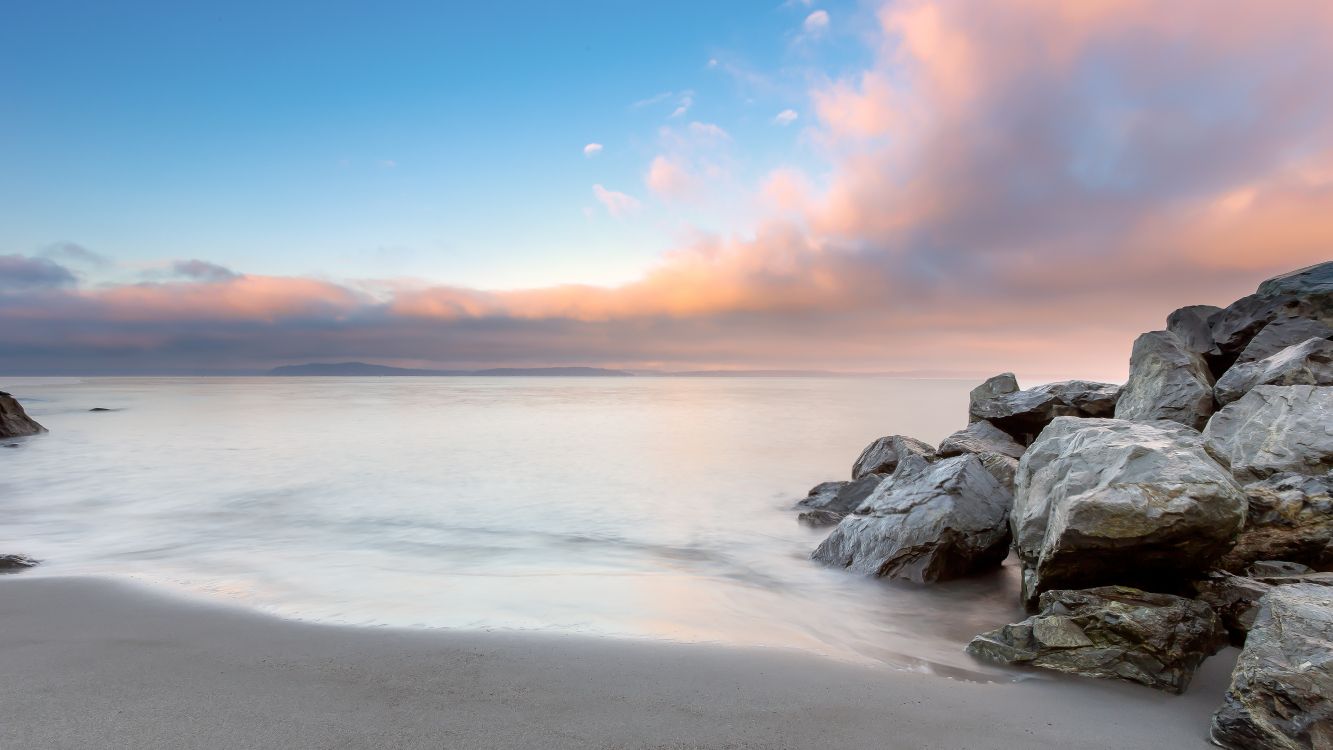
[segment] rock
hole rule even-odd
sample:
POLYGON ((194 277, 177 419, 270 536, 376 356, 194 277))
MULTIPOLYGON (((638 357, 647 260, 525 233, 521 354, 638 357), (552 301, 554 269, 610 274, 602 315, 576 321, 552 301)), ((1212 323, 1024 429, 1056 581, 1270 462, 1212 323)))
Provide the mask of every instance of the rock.
POLYGON ((988 379, 980 385, 970 391, 969 398, 969 421, 977 421, 984 418, 975 416, 978 405, 988 402, 1005 395, 1018 392, 1019 388, 1015 375, 1011 373, 1002 373, 988 379))
POLYGON ((15 398, 8 393, 0 392, 0 438, 27 436, 46 432, 45 428, 29 417, 15 398))
POLYGON ((1320 567, 1333 567, 1333 478, 1333 473, 1315 477, 1293 474, 1279 474, 1245 486, 1248 502, 1247 520, 1233 547, 1218 563, 1218 567, 1226 571, 1239 572, 1261 560, 1282 560, 1320 567))
POLYGON ((818 509, 801 512, 798 516, 798 522, 803 525, 814 528, 821 528, 835 525, 843 519, 846 514, 827 510, 818 509))
POLYGON ((1232 674, 1231 684, 1221 708, 1214 714, 1210 739, 1221 747, 1243 750, 1254 748, 1333 748, 1333 668, 1333 588, 1306 583, 1278 586, 1261 599, 1261 606, 1232 674))
POLYGON ((88 410, 91 412, 109 412, 114 410, 108 408, 102 407, 95 407, 88 410))
POLYGON ((1253 388, 1240 399, 1229 404, 1212 417, 1203 433, 1209 453, 1229 467, 1235 477, 1245 483, 1255 482, 1281 472, 1311 475, 1325 474, 1333 467, 1333 386, 1292 385, 1288 386, 1259 385, 1253 388))
POLYGON ((987 399, 975 400, 976 390, 970 410, 970 422, 986 420, 1024 445, 1030 443, 1050 421, 1060 416, 1093 417, 1107 417, 1113 414, 1120 389, 1118 385, 1085 381, 1062 381, 1015 392, 1004 393, 987 399))
POLYGON ((1201 355, 1217 355, 1221 353, 1212 335, 1210 320, 1220 315, 1223 309, 1210 305, 1193 305, 1175 310, 1167 317, 1167 330, 1176 336, 1182 343, 1187 351, 1201 355))
POLYGON ((24 555, 12 554, 0 555, 0 573, 13 573, 28 569, 37 565, 39 561, 24 555))
POLYGON ((1119 419, 1144 420, 1169 419, 1200 430, 1214 410, 1212 374, 1202 356, 1190 352, 1176 335, 1166 331, 1143 333, 1134 343, 1130 363, 1130 376, 1116 405, 1115 417, 1119 419))
POLYGON ((1290 576, 1310 573, 1314 571, 1308 566, 1298 563, 1274 560, 1261 560, 1253 563, 1246 570, 1246 576, 1254 577, 1290 576))
POLYGON ((828 511, 840 515, 845 515, 860 506, 886 476, 882 474, 867 474, 859 479, 852 481, 827 482, 819 484, 811 490, 806 498, 797 503, 798 508, 828 511))
POLYGON ((864 574, 926 583, 956 578, 999 566, 1007 554, 1010 536, 1006 520, 1012 497, 983 466, 979 458, 971 454, 947 458, 933 464, 918 456, 905 458, 891 477, 879 485, 855 514, 844 518, 811 556, 814 560, 864 574))
POLYGON ((854 464, 852 471, 852 480, 858 480, 869 474, 889 474, 893 473, 902 457, 908 455, 916 455, 932 460, 935 455, 933 447, 925 442, 899 434, 878 438, 864 449, 854 464))
POLYGON ((1271 297, 1285 295, 1296 295, 1304 297, 1310 297, 1333 294, 1333 260, 1320 263, 1271 278, 1260 284, 1257 290, 1258 296, 1271 297))
POLYGON ((1176 422, 1058 418, 1049 425, 1020 461, 1011 523, 1022 568, 1023 599, 1030 607, 1042 590, 1126 583, 1155 588, 1180 583, 1207 569, 1228 547, 1243 524, 1247 506, 1245 493, 1227 471, 1205 453, 1201 434, 1176 422))
POLYGON ((1019 464, 1019 460, 1006 455, 994 453, 977 454, 983 465, 1002 486, 1011 493, 1015 492, 1017 468, 1019 464))
POLYGON ((1268 324, 1255 335, 1236 359, 1235 366, 1264 359, 1273 355, 1290 346, 1312 339, 1327 339, 1333 336, 1333 328, 1319 321, 1303 318, 1279 318, 1268 324))
POLYGON ((967 652, 978 658, 1010 664, 1024 664, 1083 676, 1127 680, 1174 693, 1184 692, 1199 664, 1226 644, 1226 633, 1212 609, 1206 603, 1171 595, 1145 592, 1120 585, 1084 590, 1056 590, 1042 593, 1038 613, 1026 620, 975 637, 967 647, 967 652))
POLYGON ((1325 262, 1267 280, 1259 286, 1257 293, 1238 300, 1211 319, 1214 340, 1224 355, 1236 356, 1242 352, 1258 332, 1271 322, 1283 318, 1307 318, 1333 326, 1333 287, 1328 279, 1333 273, 1333 262, 1325 262))
POLYGON ((1025 450, 1024 446, 1018 443, 1007 433, 997 428, 987 420, 981 420, 972 423, 966 428, 950 435, 941 442, 937 453, 942 457, 949 457, 969 453, 978 454, 995 453, 1019 459, 1025 450))
POLYGON ((1234 364, 1218 381, 1213 389, 1218 404, 1225 405, 1239 399, 1256 385, 1333 385, 1333 342, 1322 338, 1311 338, 1285 348, 1261 360, 1234 364))
POLYGON ((1300 583, 1333 587, 1333 573, 1318 573, 1314 572, 1290 573, 1260 577, 1238 576, 1216 570, 1194 584, 1197 598, 1213 607, 1229 632, 1231 643, 1237 646, 1243 646, 1259 612, 1261 599, 1276 586, 1300 583))

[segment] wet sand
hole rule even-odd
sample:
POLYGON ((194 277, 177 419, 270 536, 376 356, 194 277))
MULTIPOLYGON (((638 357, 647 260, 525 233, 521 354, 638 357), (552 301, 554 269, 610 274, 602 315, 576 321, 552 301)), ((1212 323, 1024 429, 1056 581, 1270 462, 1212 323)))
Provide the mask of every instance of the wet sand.
POLYGON ((1186 696, 1172 696, 1137 686, 1058 678, 987 684, 846 664, 796 652, 555 635, 357 628, 292 622, 233 607, 195 602, 115 579, 5 576, 0 584, 0 745, 15 750, 137 748, 793 748, 1204 748, 1210 714, 1220 703, 1235 653, 1232 649, 1207 661, 1186 696))

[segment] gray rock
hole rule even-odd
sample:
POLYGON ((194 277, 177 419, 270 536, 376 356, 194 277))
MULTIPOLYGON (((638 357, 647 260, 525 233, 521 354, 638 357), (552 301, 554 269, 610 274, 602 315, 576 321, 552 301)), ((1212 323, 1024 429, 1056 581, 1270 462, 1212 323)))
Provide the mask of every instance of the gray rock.
POLYGON ((1238 300, 1210 320, 1214 340, 1224 355, 1238 356, 1258 332, 1271 322, 1283 318, 1309 318, 1333 327, 1333 291, 1329 279, 1333 272, 1333 262, 1325 262, 1267 280, 1259 286, 1257 293, 1238 300))
POLYGON ((1247 571, 1256 562, 1266 560, 1281 560, 1319 567, 1333 567, 1333 475, 1309 476, 1290 474, 1279 474, 1245 486, 1248 502, 1247 520, 1234 545, 1217 563, 1221 569, 1232 572, 1247 571))
POLYGON ((1019 388, 1015 375, 1011 373, 1002 373, 988 379, 980 385, 971 390, 969 397, 969 421, 976 421, 983 418, 975 416, 977 406, 1001 396, 1018 392, 1019 388))
POLYGON ((29 417, 16 399, 8 393, 0 392, 0 438, 7 438, 33 435, 46 432, 45 428, 29 417))
POLYGON ((865 448, 852 467, 852 480, 858 480, 870 474, 892 474, 903 456, 914 455, 933 460, 935 454, 933 446, 914 438, 900 435, 892 435, 877 439, 865 448))
POLYGON ((1142 420, 1169 419, 1196 429, 1202 428, 1214 409, 1212 374, 1202 356, 1190 352, 1176 335, 1166 331, 1143 333, 1134 343, 1130 363, 1130 376, 1116 405, 1115 416, 1119 419, 1142 420))
POLYGON ((971 423, 967 428, 953 433, 941 442, 937 453, 942 457, 949 457, 968 453, 979 454, 994 453, 1008 456, 1016 459, 1022 457, 1025 447, 1017 442, 1007 433, 997 428, 987 420, 982 420, 971 423))
POLYGON ((1069 416, 1090 418, 1112 416, 1121 388, 1113 384, 1074 380, 1052 383, 1020 391, 1001 394, 988 399, 974 400, 970 409, 970 422, 986 420, 1024 445, 1030 443, 1052 419, 1062 416, 1069 416))
POLYGON ((801 512, 798 516, 798 522, 803 525, 814 528, 821 528, 835 525, 843 519, 846 514, 827 510, 818 509, 801 512))
POLYGON ((1258 296, 1271 297, 1285 295, 1295 295, 1305 297, 1333 294, 1333 260, 1319 263, 1271 278, 1260 284, 1257 290, 1258 296))
POLYGON ((828 482, 822 483, 811 489, 807 497, 796 504, 798 508, 829 511, 843 516, 861 505, 887 475, 879 474, 868 474, 856 480, 843 482, 828 482))
POLYGON ((1240 576, 1216 570, 1194 584, 1197 598, 1213 607, 1229 633, 1232 645, 1243 646, 1258 614, 1262 598, 1277 586, 1295 584, 1309 584, 1333 587, 1333 573, 1303 572, 1258 577, 1240 576))
POLYGON ((1192 353, 1203 355, 1217 355, 1221 353, 1212 335, 1210 320, 1220 315, 1223 309, 1210 305, 1193 305, 1175 310, 1167 317, 1167 330, 1177 336, 1187 350, 1192 353))
POLYGON ((1023 601, 1030 606, 1042 590, 1128 583, 1154 588, 1183 581, 1207 569, 1228 547, 1243 524, 1247 507, 1245 493, 1227 471, 1205 453, 1200 433, 1174 422, 1058 418, 1046 428, 1020 461, 1011 523, 1022 570, 1023 601))
POLYGON ((1218 380, 1214 388, 1214 394, 1219 404, 1225 405, 1240 398, 1257 385, 1333 385, 1333 342, 1322 338, 1311 338, 1287 347, 1263 359, 1234 365, 1218 380))
POLYGON ((1261 600, 1260 610, 1238 659, 1224 703, 1213 716, 1211 740, 1222 747, 1243 750, 1255 748, 1296 749, 1321 749, 1333 747, 1333 638, 1333 588, 1311 584, 1295 584, 1276 587, 1261 600))
POLYGON ((1303 564, 1286 561, 1272 560, 1261 560, 1253 562, 1246 570, 1246 575, 1252 577, 1290 576, 1301 575, 1314 572, 1310 567, 1303 564))
POLYGON ((967 647, 967 652, 978 658, 1004 663, 1029 665, 1084 676, 1127 680, 1174 693, 1184 692, 1199 664, 1226 644, 1226 633, 1212 609, 1203 602, 1165 594, 1149 593, 1128 587, 1110 586, 1095 589, 1049 591, 1041 595, 1039 612, 1026 620, 975 637, 967 647))
POLYGON ((1325 474, 1333 467, 1333 386, 1292 385, 1288 386, 1259 385, 1255 387, 1238 400, 1227 405, 1212 417, 1204 431, 1208 452, 1229 467, 1234 476, 1247 484, 1283 472, 1310 475, 1325 474))
POLYGON ((811 557, 830 566, 846 568, 858 573, 925 583, 961 577, 999 566, 1008 551, 1010 537, 1006 519, 1013 496, 992 477, 975 455, 951 457, 932 464, 917 456, 904 459, 892 476, 878 487, 853 516, 845 517, 811 557))
POLYGON ((1333 336, 1333 328, 1320 321, 1304 318, 1278 318, 1265 326, 1255 335, 1236 359, 1236 365, 1262 360, 1275 354, 1290 346, 1312 339, 1327 339, 1333 336))
POLYGON ((0 573, 11 573, 20 572, 35 566, 40 562, 25 555, 13 554, 0 555, 0 573))
POLYGON ((990 452, 986 453, 976 454, 988 472, 1007 490, 1012 493, 1016 490, 1016 476, 1019 464, 1019 460, 1006 455, 990 452))

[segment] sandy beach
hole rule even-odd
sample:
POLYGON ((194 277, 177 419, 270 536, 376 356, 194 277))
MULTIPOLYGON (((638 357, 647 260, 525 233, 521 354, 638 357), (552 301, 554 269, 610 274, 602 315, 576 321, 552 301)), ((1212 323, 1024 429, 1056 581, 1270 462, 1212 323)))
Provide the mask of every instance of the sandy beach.
POLYGON ((0 747, 16 750, 99 748, 814 748, 1203 748, 1210 713, 1218 706, 1235 651, 1230 650, 1206 662, 1186 696, 1175 697, 1135 686, 1047 678, 1008 684, 984 684, 849 665, 794 652, 531 634, 365 629, 288 621, 229 606, 195 602, 115 579, 15 577, 0 582, 0 747))

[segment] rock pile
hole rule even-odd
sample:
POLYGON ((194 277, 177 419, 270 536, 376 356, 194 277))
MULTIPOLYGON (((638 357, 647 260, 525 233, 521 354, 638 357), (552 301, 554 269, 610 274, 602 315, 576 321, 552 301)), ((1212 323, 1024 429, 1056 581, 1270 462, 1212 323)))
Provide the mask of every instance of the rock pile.
POLYGON ((29 417, 16 399, 8 393, 0 391, 0 438, 6 438, 28 436, 46 432, 45 428, 29 417))

